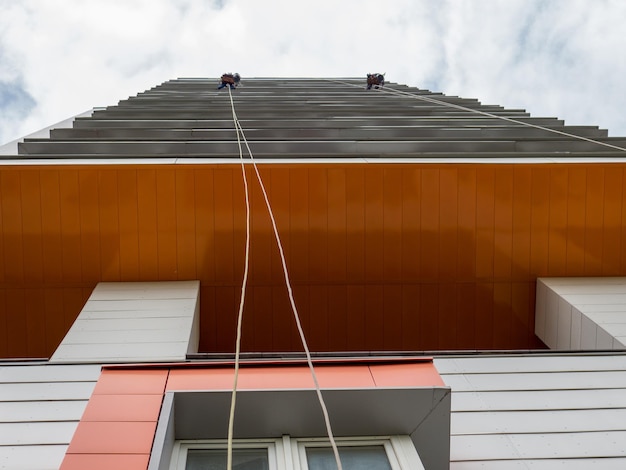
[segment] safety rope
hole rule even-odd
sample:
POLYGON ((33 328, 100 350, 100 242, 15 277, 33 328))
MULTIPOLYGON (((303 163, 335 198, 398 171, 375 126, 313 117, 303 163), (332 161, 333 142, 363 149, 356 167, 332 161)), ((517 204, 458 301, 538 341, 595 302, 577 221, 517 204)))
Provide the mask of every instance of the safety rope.
POLYGON ((244 270, 239 308, 238 313, 236 336, 234 378, 229 418, 227 444, 227 470, 232 470, 232 450, 233 440, 234 418, 239 372, 240 352, 243 313, 249 268, 250 238, 250 207, 248 185, 243 156, 239 129, 230 87, 227 86, 231 102, 232 114, 236 133, 244 187, 246 211, 246 233, 245 256, 244 270))
MULTIPOLYGON (((246 261, 246 270, 244 274, 244 286, 247 279, 248 256, 250 235, 249 230, 249 199, 241 146, 240 141, 240 135, 246 147, 264 198, 273 229, 274 235, 279 252, 288 295, 294 318, 304 350, 324 419, 327 432, 338 470, 342 470, 342 466, 337 445, 333 434, 328 411, 321 390, 310 352, 301 323, 295 302, 282 243, 279 234, 273 212, 266 189, 241 125, 236 115, 232 94, 228 86, 233 119, 236 130, 246 193, 247 224, 246 261)), ((242 287, 242 294, 238 320, 235 359, 235 374, 231 402, 228 431, 227 470, 232 470, 232 444, 234 421, 235 401, 239 369, 239 361, 242 317, 245 288, 242 287)))
MULTIPOLYGON (((464 111, 482 115, 487 117, 499 119, 524 126, 535 128, 576 139, 582 140, 618 150, 626 152, 626 148, 608 143, 551 128, 546 127, 515 119, 463 106, 429 97, 391 88, 381 87, 378 90, 386 93, 409 97, 435 104, 450 107, 464 111)), ((338 83, 361 88, 361 86, 348 82, 333 80, 328 80, 338 83)))

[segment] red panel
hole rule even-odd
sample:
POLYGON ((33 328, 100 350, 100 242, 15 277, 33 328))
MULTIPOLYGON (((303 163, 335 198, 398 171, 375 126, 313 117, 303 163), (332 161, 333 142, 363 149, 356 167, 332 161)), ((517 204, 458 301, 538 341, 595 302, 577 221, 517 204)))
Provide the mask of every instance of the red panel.
POLYGON ((103 421, 120 422, 125 421, 129 422, 140 421, 157 421, 163 397, 162 393, 149 395, 141 394, 124 395, 106 394, 94 394, 90 399, 81 419, 81 421, 103 421))
POLYGON ((70 444, 67 453, 74 454, 141 454, 150 453, 156 428, 156 422, 97 422, 81 421, 78 426, 70 444))
POLYGON ((164 390, 167 379, 168 371, 156 369, 136 370, 131 371, 123 370, 107 369, 102 371, 101 375, 94 390, 93 394, 111 394, 115 395, 126 394, 137 394, 141 395, 152 394, 162 394, 164 390))
MULTIPOLYGON (((289 366, 269 370, 261 367, 246 367, 240 368, 238 382, 238 389, 266 389, 299 388, 312 388, 314 384, 309 368, 304 366, 289 366)), ((171 370, 167 386, 167 391, 178 390, 230 390, 233 386, 234 368, 217 368, 210 370, 205 369, 171 370)))
POLYGON ((421 363, 392 364, 370 365, 369 367, 376 387, 416 387, 445 386, 434 365, 431 361, 421 363))
POLYGON ((150 456, 149 453, 144 454, 66 454, 60 470, 109 470, 113 469, 136 470, 143 470, 147 469, 150 456))

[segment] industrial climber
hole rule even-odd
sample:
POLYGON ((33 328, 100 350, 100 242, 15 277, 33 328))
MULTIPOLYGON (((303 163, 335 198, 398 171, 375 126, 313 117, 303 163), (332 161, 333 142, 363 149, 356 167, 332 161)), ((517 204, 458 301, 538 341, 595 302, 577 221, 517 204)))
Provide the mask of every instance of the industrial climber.
POLYGON ((226 73, 221 76, 221 82, 217 89, 221 89, 229 85, 231 90, 236 88, 239 85, 241 77, 238 73, 233 74, 231 73, 226 73))
POLYGON ((368 72, 367 77, 367 90, 371 90, 372 86, 377 89, 384 86, 384 74, 377 73, 369 74, 368 72))

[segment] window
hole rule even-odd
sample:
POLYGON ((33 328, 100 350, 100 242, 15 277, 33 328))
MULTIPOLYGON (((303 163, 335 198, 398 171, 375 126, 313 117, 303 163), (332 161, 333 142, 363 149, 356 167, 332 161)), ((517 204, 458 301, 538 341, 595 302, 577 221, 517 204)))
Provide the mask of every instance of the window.
MULTIPOLYGON (((336 470, 334 454, 327 439, 321 438, 311 438, 301 439, 284 436, 280 439, 252 440, 236 440, 233 446, 233 470, 336 470)), ((336 440, 344 470, 418 470, 424 468, 409 436, 387 436, 381 437, 341 438, 336 440)), ((200 441, 177 441, 173 452, 170 470, 226 470, 226 444, 224 440, 200 441)))

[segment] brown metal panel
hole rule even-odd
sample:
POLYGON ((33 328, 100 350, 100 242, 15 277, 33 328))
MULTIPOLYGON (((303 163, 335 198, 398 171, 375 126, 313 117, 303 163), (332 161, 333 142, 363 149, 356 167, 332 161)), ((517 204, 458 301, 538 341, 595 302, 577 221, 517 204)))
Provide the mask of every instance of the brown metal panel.
POLYGON ((526 166, 518 166, 513 168, 513 190, 512 213, 512 238, 511 267, 511 278, 514 280, 527 279, 530 267, 530 254, 531 234, 529 230, 531 219, 531 211, 532 169, 526 166))
MULTIPOLYGON (((292 205, 292 198, 290 192, 290 170, 287 168, 272 168, 269 174, 269 193, 268 195, 285 255, 290 276, 292 276, 292 265, 298 260, 293 258, 293 251, 291 247, 291 242, 290 209, 292 205)), ((283 284, 283 269, 280 260, 278 248, 264 201, 260 201, 264 204, 263 212, 268 224, 267 234, 270 258, 269 260, 271 269, 270 276, 273 281, 283 284)))
POLYGON ((393 168, 385 168, 383 172, 383 240, 384 244, 382 277, 387 281, 396 281, 401 279, 402 275, 402 233, 403 229, 402 220, 402 175, 403 169, 393 168))
POLYGON ((120 276, 122 281, 131 281, 140 279, 139 240, 138 198, 137 171, 135 168, 122 168, 117 171, 118 177, 119 223, 120 276))
POLYGON ((421 287, 417 284, 407 284, 402 287, 402 307, 401 311, 402 337, 400 348, 406 350, 416 350, 420 349, 420 336, 419 332, 420 326, 420 301, 421 287))
POLYGON ((402 266, 401 278, 406 282, 419 280, 420 276, 420 244, 421 238, 420 221, 421 217, 420 212, 421 170, 412 166, 408 166, 403 169, 402 176, 402 200, 401 198, 402 212, 401 248, 402 258, 401 260, 402 266))
POLYGON ((455 283, 443 282, 439 286, 439 313, 438 317, 439 322, 438 329, 439 334, 438 343, 438 348, 447 349, 455 349, 457 343, 458 327, 458 322, 459 312, 457 308, 457 287, 455 283))
MULTIPOLYGON (((422 279, 435 280, 439 278, 439 265, 440 261, 439 257, 440 213, 439 215, 440 196, 439 169, 424 168, 421 173, 420 216, 420 228, 421 232, 420 243, 420 274, 422 279)), ((426 315, 432 314, 424 311, 426 315)))
POLYGON ((456 308, 458 312, 457 319, 457 342, 454 348, 463 349, 471 349, 475 347, 476 328, 477 324, 476 319, 476 297, 477 285, 474 283, 466 283, 464 282, 457 285, 457 303, 456 308))
POLYGON ((550 170, 549 222, 548 247, 548 276, 559 276, 564 275, 564 268, 566 264, 567 248, 566 244, 567 222, 567 205, 568 169, 559 165, 555 165, 550 170))
POLYGON ((8 289, 5 294, 6 326, 8 334, 6 337, 7 349, 13 357, 28 357, 27 336, 28 338, 27 325, 27 316, 25 309, 24 289, 8 289))
POLYGON ((295 282, 301 283, 309 281, 309 254, 308 250, 310 233, 308 225, 309 211, 308 172, 304 167, 299 166, 294 168, 289 168, 289 189, 291 205, 290 208, 290 241, 289 260, 290 274, 295 282))
POLYGON ((215 351, 217 343, 217 319, 216 304, 215 300, 216 296, 214 284, 207 285, 200 284, 200 310, 201 314, 200 323, 200 338, 198 347, 199 351, 215 351))
POLYGON ((328 285, 328 292, 329 316, 328 320, 329 334, 329 346, 332 350, 341 351, 348 351, 348 332, 352 325, 349 320, 347 297, 347 288, 345 284, 338 285, 328 285))
POLYGON ((233 352, 235 343, 236 319, 235 311, 238 307, 241 289, 239 285, 237 288, 229 286, 220 286, 215 288, 215 328, 216 340, 213 351, 228 351, 233 352))
POLYGON ((434 350, 439 348, 439 302, 440 298, 439 293, 439 285, 435 283, 431 284, 424 284, 421 289, 419 299, 415 299, 420 302, 420 321, 418 329, 420 349, 427 350, 434 350))
MULTIPOLYGON (((282 350, 289 350, 288 335, 282 335, 278 330, 275 338, 274 336, 274 328, 271 326, 277 322, 274 313, 272 290, 264 286, 258 287, 250 286, 246 298, 246 307, 244 310, 242 344, 246 346, 246 350, 253 351, 270 351, 275 350, 275 346, 287 339, 287 346, 282 350)), ((235 313, 238 314, 238 305, 235 313)))
MULTIPOLYGON (((215 235, 214 242, 216 247, 215 252, 215 264, 216 278, 218 281, 231 283, 235 281, 240 282, 241 277, 234 274, 242 272, 243 264, 236 266, 234 264, 234 219, 242 215, 240 211, 235 212, 234 196, 232 186, 233 171, 230 169, 216 169, 214 172, 214 177, 213 181, 214 185, 214 223, 215 235)), ((237 245, 237 249, 241 249, 245 246, 245 242, 237 245)), ((239 198, 238 200, 237 209, 239 209, 239 198)))
POLYGON ((585 204, 587 177, 587 171, 585 167, 579 168, 570 168, 568 176, 567 215, 566 249, 567 254, 566 263, 566 275, 579 275, 584 272, 585 234, 583 228, 585 225, 585 204))
POLYGON ((380 282, 383 270, 384 244, 384 238, 383 234, 384 226, 384 188, 383 177, 384 171, 381 167, 366 168, 364 181, 365 189, 365 232, 364 236, 365 262, 365 280, 369 282, 375 281, 380 282))
POLYGON ((62 269, 62 247, 61 224, 61 204, 59 178, 59 170, 55 169, 39 170, 42 197, 41 202, 42 232, 43 268, 43 274, 45 281, 51 283, 60 282, 63 276, 62 269))
POLYGON ((8 337, 13 333, 8 329, 7 320, 9 314, 6 307, 6 293, 8 289, 0 288, 0 357, 4 358, 14 356, 13 351, 10 351, 8 345, 8 337))
POLYGON ((604 191, 604 168, 595 166, 590 166, 587 170, 587 180, 585 204, 585 213, 586 217, 585 232, 585 252, 584 257, 585 275, 596 276, 600 275, 602 271, 603 235, 603 230, 604 202, 605 198, 604 191))
MULTIPOLYGON (((251 269, 250 276, 251 282, 255 284, 266 284, 272 280, 272 265, 274 260, 280 266, 279 257, 269 214, 262 190, 253 172, 247 172, 250 202, 251 218, 250 265, 251 269)), ((272 201, 277 197, 272 197, 270 173, 266 171, 259 171, 271 205, 273 207, 272 201)), ((245 238, 241 238, 234 247, 235 258, 245 251, 245 238)), ((245 211, 234 222, 242 224, 241 232, 245 235, 245 211)), ((277 223, 278 232, 285 238, 289 224, 280 227, 277 223)), ((233 177, 241 179, 241 169, 237 172, 233 171, 233 177)), ((245 261, 242 257, 242 266, 245 261)))
POLYGON ((164 280, 177 279, 178 270, 177 255, 177 239, 176 235, 177 229, 176 224, 177 220, 176 213, 176 183, 175 170, 168 168, 160 168, 156 176, 156 186, 157 222, 158 270, 159 280, 164 280))
POLYGON ((41 202, 42 197, 38 171, 29 169, 20 171, 20 178, 21 182, 20 187, 21 191, 20 198, 22 202, 22 225, 25 247, 23 254, 24 266, 24 275, 26 281, 40 283, 43 281, 43 258, 42 225, 41 202))
POLYGON ((347 262, 347 216, 346 193, 346 172, 345 168, 329 168, 327 172, 328 182, 328 254, 329 258, 328 273, 328 280, 335 282, 346 280, 347 262))
POLYGON ((494 274, 494 255, 495 227, 494 223, 495 213, 495 170, 492 166, 481 167, 477 172, 476 189, 477 193, 476 198, 476 274, 477 279, 493 278, 494 274))
POLYGON ((528 282, 513 282, 511 285, 511 296, 510 309, 511 321, 510 346, 505 346, 508 348, 517 348, 522 349, 532 347, 532 340, 534 329, 534 298, 531 302, 531 291, 534 291, 535 280, 528 282))
POLYGON ((151 279, 154 280, 158 279, 158 256, 157 223, 156 182, 156 168, 140 168, 137 169, 137 196, 138 218, 139 263, 140 277, 143 280, 151 279))
POLYGON ((623 170, 620 168, 608 167, 605 172, 604 195, 603 233, 602 276, 615 276, 622 272, 620 264, 621 257, 624 246, 622 242, 621 229, 622 229, 621 218, 621 214, 624 202, 623 181, 623 170))
POLYGON ((383 285, 382 301, 383 321, 383 350, 396 350, 401 349, 402 345, 403 326, 402 317, 402 285, 390 284, 392 285, 383 285))
POLYGON ((216 247, 215 240, 214 201, 214 190, 213 171, 205 168, 194 168, 194 189, 195 199, 194 203, 195 211, 195 244, 197 271, 197 277, 207 283, 214 283, 216 278, 215 265, 215 251, 216 247))
POLYGON ((439 213, 440 225, 439 248, 440 264, 439 268, 442 279, 449 281, 457 278, 458 268, 457 260, 458 244, 458 174, 456 168, 447 166, 440 170, 440 208, 439 213))
POLYGON ((365 291, 365 346, 370 350, 385 350, 384 337, 384 331, 386 320, 384 316, 384 304, 383 300, 384 294, 384 290, 382 284, 367 284, 365 291))
POLYGON ((477 349, 492 349, 494 344, 493 332, 494 330, 494 285, 490 282, 476 282, 475 311, 475 344, 477 349))
POLYGON ((101 280, 106 281, 120 281, 120 253, 119 220, 118 175, 115 169, 110 170, 102 170, 99 175, 100 181, 99 189, 100 211, 100 224, 102 233, 101 240, 101 280))
POLYGON ((476 187, 477 183, 477 169, 474 167, 461 166, 458 170, 457 175, 458 215, 457 219, 458 229, 458 246, 456 254, 457 255, 458 277, 463 280, 474 279, 476 274, 477 250, 476 228, 477 216, 477 191, 476 187))
POLYGON ((494 282, 493 299, 493 347, 497 349, 507 349, 511 342, 512 333, 511 296, 511 282, 494 282))
POLYGON ((71 325, 66 322, 63 298, 63 288, 44 288, 44 295, 45 320, 46 338, 46 349, 50 356, 60 343, 71 325))
MULTIPOLYGON (((329 333, 328 286, 324 285, 311 285, 309 288, 309 307, 307 327, 304 331, 311 350, 316 351, 325 351, 329 350, 329 333)), ((282 325, 277 325, 279 329, 282 325)))
MULTIPOLYGON (((19 171, 11 169, 0 172, 0 195, 2 199, 0 201, 3 229, 2 237, 3 241, 4 257, 2 269, 5 282, 22 282, 24 278, 23 252, 24 250, 24 235, 22 227, 22 213, 21 188, 20 175, 19 171)), ((12 295, 7 292, 7 296, 12 295)))
POLYGON ((366 325, 365 318, 365 296, 366 286, 360 284, 356 285, 346 285, 347 306, 348 322, 349 326, 347 330, 346 341, 348 350, 353 350, 357 351, 366 349, 365 336, 366 325))
POLYGON ((355 167, 347 171, 346 180, 346 210, 347 250, 346 254, 347 264, 347 268, 346 272, 347 278, 356 283, 365 281, 365 209, 366 205, 365 200, 366 196, 365 189, 365 170, 361 167, 355 167))
POLYGON ((191 280, 197 278, 196 264, 196 244, 195 215, 196 211, 195 204, 195 181, 193 169, 178 169, 175 173, 175 231, 177 267, 176 279, 183 280, 191 280))
POLYGON ((29 288, 24 290, 24 302, 23 309, 26 320, 26 337, 27 357, 47 357, 49 352, 46 347, 45 301, 43 289, 39 288, 29 288))
MULTIPOLYGON (((99 192, 99 171, 95 168, 85 168, 78 171, 78 194, 80 229, 81 272, 81 280, 95 284, 101 279, 101 265, 100 254, 101 242, 99 192)), ((117 200, 117 194, 115 194, 115 200, 117 200)), ((117 183, 113 183, 115 188, 117 183)))
POLYGON ((546 167, 540 166, 532 168, 531 193, 531 214, 530 223, 528 230, 530 234, 531 243, 530 248, 530 266, 529 275, 536 277, 546 276, 548 272, 549 228, 550 216, 550 169, 546 167))
POLYGON ((308 230, 310 231, 309 244, 309 261, 310 279, 315 282, 323 282, 327 279, 328 271, 328 208, 328 184, 326 168, 316 166, 309 169, 309 182, 308 186, 309 194, 309 222, 308 230))
POLYGON ((513 170, 511 165, 505 165, 497 168, 495 172, 494 189, 494 275, 495 279, 510 279, 512 271, 511 264, 512 256, 513 220, 513 170))
POLYGON ((79 189, 78 170, 71 168, 60 172, 59 182, 61 206, 62 261, 63 279, 66 282, 81 282, 81 265, 80 232, 79 189))

